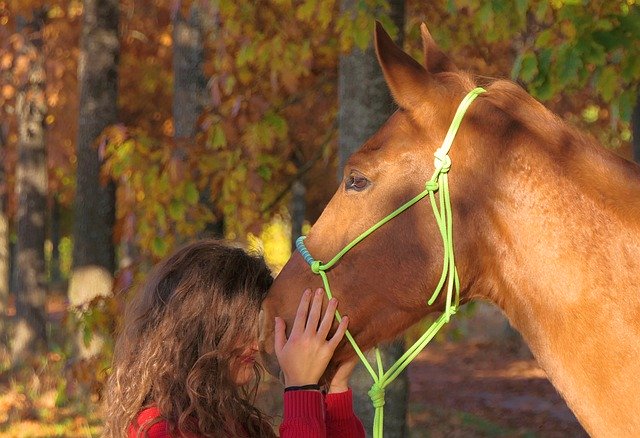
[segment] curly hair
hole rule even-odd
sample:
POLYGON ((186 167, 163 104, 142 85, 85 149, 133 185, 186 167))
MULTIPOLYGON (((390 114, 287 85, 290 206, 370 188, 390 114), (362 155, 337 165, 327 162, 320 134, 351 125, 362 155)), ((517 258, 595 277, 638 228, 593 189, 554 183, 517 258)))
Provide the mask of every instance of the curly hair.
MULTIPOLYGON (((255 340, 260 303, 272 281, 271 273, 261 257, 250 255, 243 250, 217 240, 202 240, 181 248, 156 266, 138 293, 127 305, 123 327, 117 339, 111 375, 107 383, 104 399, 105 422, 104 437, 126 436, 128 427, 142 409, 155 404, 175 434, 210 436, 275 436, 266 416, 253 406, 261 371, 258 365, 254 365, 255 380, 249 385, 240 387, 234 382, 229 365, 255 340)), ((151 425, 141 425, 142 436, 151 425)))

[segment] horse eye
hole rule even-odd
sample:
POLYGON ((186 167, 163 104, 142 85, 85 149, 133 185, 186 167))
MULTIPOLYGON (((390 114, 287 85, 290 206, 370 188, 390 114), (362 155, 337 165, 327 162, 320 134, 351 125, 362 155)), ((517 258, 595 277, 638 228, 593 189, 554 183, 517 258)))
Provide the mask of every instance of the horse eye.
POLYGON ((357 175, 350 175, 347 179, 345 183, 345 189, 348 190, 362 191, 369 185, 369 181, 364 177, 357 175))

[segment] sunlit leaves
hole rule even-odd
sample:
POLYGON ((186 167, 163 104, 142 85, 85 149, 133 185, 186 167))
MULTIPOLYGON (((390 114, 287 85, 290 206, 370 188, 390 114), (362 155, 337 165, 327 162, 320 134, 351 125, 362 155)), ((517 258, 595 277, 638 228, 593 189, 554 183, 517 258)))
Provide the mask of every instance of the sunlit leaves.
POLYGON ((629 43, 640 40, 640 7, 634 2, 587 2, 579 0, 542 0, 516 1, 515 11, 510 11, 512 0, 492 0, 487 2, 478 2, 475 21, 476 26, 487 31, 486 41, 516 39, 523 37, 525 44, 518 50, 511 73, 512 78, 521 80, 534 96, 542 100, 548 100, 563 93, 575 92, 590 87, 595 95, 611 108, 610 115, 616 120, 619 116, 624 122, 630 119, 634 98, 640 78, 640 44, 629 43), (531 19, 521 21, 525 5, 531 19), (495 16, 498 9, 505 13, 503 17, 495 16))
POLYGON ((198 172, 197 154, 186 157, 175 145, 154 142, 139 131, 126 129, 122 127, 113 127, 104 132, 108 140, 105 155, 105 161, 102 171, 105 176, 118 181, 117 196, 117 216, 119 221, 133 221, 133 229, 128 230, 129 234, 120 236, 121 240, 135 243, 142 255, 154 259, 165 256, 180 240, 195 236, 214 217, 213 213, 199 202, 201 190, 197 187, 209 184, 209 177, 198 172))

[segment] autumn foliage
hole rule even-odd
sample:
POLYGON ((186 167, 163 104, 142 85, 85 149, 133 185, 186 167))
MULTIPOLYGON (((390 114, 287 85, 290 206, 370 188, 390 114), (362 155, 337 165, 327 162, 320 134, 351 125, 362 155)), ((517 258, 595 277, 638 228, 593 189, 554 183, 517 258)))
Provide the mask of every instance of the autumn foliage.
MULTIPOLYGON (((113 298, 96 300, 86 309, 56 312, 53 353, 42 361, 58 372, 69 371, 77 381, 87 381, 95 403, 104 374, 110 355, 109 343, 97 363, 75 366, 64 332, 76 330, 112 332, 128 291, 153 263, 180 244, 208 233, 213 223, 223 224, 224 237, 253 244, 275 218, 287 222, 292 183, 300 179, 307 187, 307 220, 313 222, 335 189, 336 153, 337 74, 340 54, 368 47, 376 17, 394 34, 386 0, 362 0, 355 11, 342 12, 338 0, 205 1, 201 0, 120 0, 119 124, 108 127, 95 142, 102 164, 102 181, 116 181, 116 223, 113 231, 120 264, 113 298), (207 82, 194 138, 175 139, 172 109, 174 86, 172 66, 174 18, 196 13, 205 36, 203 74, 207 82)), ((640 84, 640 43, 640 8, 636 1, 510 0, 410 1, 406 1, 406 48, 420 60, 419 22, 427 22, 435 38, 459 66, 489 76, 511 76, 554 110, 593 133, 609 146, 628 146, 631 134, 629 122, 640 84)), ((0 152, 5 177, 0 179, 7 217, 14 218, 18 204, 14 194, 17 133, 15 114, 16 96, 36 55, 24 49, 30 22, 41 17, 46 65, 46 134, 50 205, 62 205, 61 239, 50 244, 61 249, 67 272, 75 187, 76 143, 78 128, 78 76, 79 42, 83 4, 81 0, 0 0, 0 152)), ((77 388, 52 378, 47 383, 56 395, 55 408, 79 394, 92 398, 77 388)))

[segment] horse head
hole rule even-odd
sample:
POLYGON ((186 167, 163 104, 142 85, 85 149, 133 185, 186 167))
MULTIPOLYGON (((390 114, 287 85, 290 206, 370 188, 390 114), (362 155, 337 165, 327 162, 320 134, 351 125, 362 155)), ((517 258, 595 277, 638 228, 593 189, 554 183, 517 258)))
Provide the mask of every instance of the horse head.
MULTIPOLYGON (((364 230, 423 190, 433 171, 433 153, 441 144, 460 101, 474 86, 471 77, 461 72, 437 46, 425 26, 421 27, 425 59, 424 67, 395 45, 381 25, 376 24, 375 49, 386 81, 399 108, 380 129, 347 160, 340 186, 308 234, 305 243, 314 258, 326 262, 364 230)), ((333 293, 339 300, 339 310, 350 317, 350 331, 360 346, 365 350, 382 341, 392 339, 430 312, 443 310, 442 298, 428 306, 427 301, 440 276, 443 256, 442 243, 430 204, 425 199, 383 226, 345 255, 328 273, 333 293)), ((456 227, 456 253, 464 291, 478 270, 477 229, 474 225, 474 213, 489 189, 487 180, 478 185, 477 174, 491 165, 479 144, 480 121, 473 106, 467 114, 451 153, 454 168, 450 186, 456 227)), ((320 279, 311 273, 309 266, 296 251, 281 272, 263 304, 267 336, 272 332, 273 316, 279 314, 291 325, 301 292, 307 287, 322 287, 320 279)), ((345 344, 336 354, 335 362, 353 354, 351 348, 345 344)), ((265 338, 264 351, 272 352, 271 338, 265 338)), ((267 358, 273 371, 274 358, 267 358)))
MULTIPOLYGON (((479 297, 498 305, 521 334, 555 386, 590 434, 602 436, 635 436, 640 434, 640 419, 630 414, 640 409, 640 275, 640 168, 607 150, 559 119, 512 81, 480 79, 458 70, 436 44, 423 24, 424 67, 395 45, 378 23, 375 33, 375 50, 387 84, 399 108, 375 134, 344 165, 343 181, 304 241, 313 258, 326 263, 356 237, 424 189, 434 170, 434 152, 440 147, 461 100, 480 83, 486 89, 468 109, 449 154, 452 163, 448 176, 452 210, 454 251, 460 281, 461 303, 479 297)), ((327 273, 340 313, 349 316, 351 333, 363 351, 395 337, 429 313, 444 310, 444 294, 431 304, 427 302, 442 273, 443 246, 429 201, 423 200, 388 222, 349 251, 327 273)), ((302 290, 322 286, 322 281, 296 251, 274 282, 263 304, 262 350, 266 365, 274 373, 278 367, 273 355, 273 316, 281 315, 291 327, 302 290)), ((345 341, 336 352, 324 378, 331 375, 333 367, 355 353, 345 341)))

